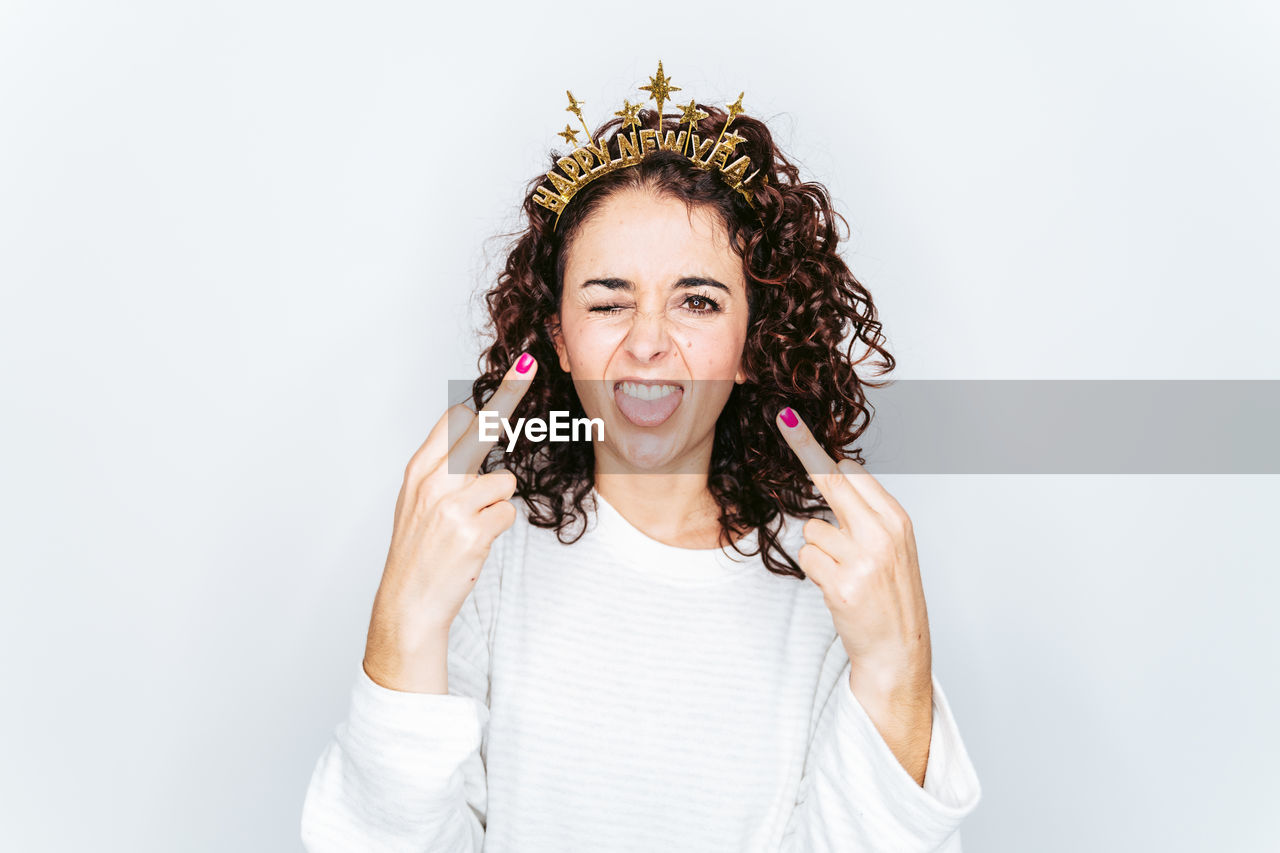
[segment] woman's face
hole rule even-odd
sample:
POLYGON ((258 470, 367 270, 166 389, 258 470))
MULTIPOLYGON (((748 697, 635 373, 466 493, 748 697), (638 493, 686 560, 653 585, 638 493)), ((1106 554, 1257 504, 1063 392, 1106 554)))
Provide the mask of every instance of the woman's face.
POLYGON ((583 224, 568 250, 559 315, 560 333, 555 336, 560 366, 570 373, 586 415, 603 419, 605 441, 595 444, 597 472, 705 473, 709 467, 715 424, 734 385, 745 380, 741 364, 747 329, 748 309, 741 257, 730 247, 727 231, 712 211, 642 190, 624 190, 613 195, 583 224))

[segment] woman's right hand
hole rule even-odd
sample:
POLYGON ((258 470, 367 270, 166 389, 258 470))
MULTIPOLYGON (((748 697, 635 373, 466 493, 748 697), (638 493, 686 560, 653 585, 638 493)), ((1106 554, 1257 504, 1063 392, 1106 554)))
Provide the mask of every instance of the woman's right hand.
MULTIPOLYGON (((495 539, 513 524, 517 510, 510 500, 517 486, 514 474, 504 469, 481 475, 476 472, 496 441, 479 437, 479 415, 459 403, 447 410, 409 461, 395 509, 392 542, 373 608, 364 661, 365 672, 379 685, 400 691, 447 694, 447 651, 450 626, 475 583, 495 539), (451 446, 449 435, 460 436, 451 446)), ((509 420, 530 384, 538 365, 527 352, 510 369, 484 409, 509 420)))

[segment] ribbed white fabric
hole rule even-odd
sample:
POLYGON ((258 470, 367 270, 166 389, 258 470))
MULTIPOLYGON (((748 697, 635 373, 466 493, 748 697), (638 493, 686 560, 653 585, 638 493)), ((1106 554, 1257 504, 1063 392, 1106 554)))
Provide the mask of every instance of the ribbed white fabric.
MULTIPOLYGON (((382 688, 359 669, 347 716, 318 760, 303 807, 301 836, 310 853, 345 851, 549 853, 636 851, 960 852, 959 824, 981 799, 980 785, 941 687, 934 676, 932 741, 923 789, 902 767, 849 687, 849 661, 816 585, 768 572, 759 559, 721 550, 688 550, 665 545, 645 535, 593 491, 597 507, 581 540, 565 546, 552 531, 530 526, 522 500, 515 525, 500 536, 450 632, 449 695, 411 694, 382 688)), ((781 535, 793 557, 803 543, 801 520, 787 518, 781 535)), ((740 547, 753 551, 757 536, 752 532, 740 547)))

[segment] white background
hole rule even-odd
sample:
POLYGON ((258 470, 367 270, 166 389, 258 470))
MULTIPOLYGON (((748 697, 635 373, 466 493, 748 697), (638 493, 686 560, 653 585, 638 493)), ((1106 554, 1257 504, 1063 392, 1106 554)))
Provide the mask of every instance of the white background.
MULTIPOLYGON (((0 344, 3 350, 3 545, 0 848, 27 851, 294 851, 301 803, 314 761, 347 707, 405 462, 444 407, 446 379, 473 376, 479 346, 471 297, 486 282, 526 182, 542 170, 571 87, 594 125, 634 95, 661 58, 683 97, 722 104, 737 96, 832 193, 853 228, 846 258, 876 297, 904 378, 1280 378, 1277 229, 1280 224, 1280 15, 1275 4, 1150 2, 737 4, 458 4, 439 12, 422 3, 0 3, 0 344)), ((962 828, 966 851, 1264 851, 1274 840, 1278 632, 1274 625, 1280 477, 885 477, 917 522, 937 670, 983 784, 983 801, 962 828)), ((1192 399, 1170 418, 1207 418, 1192 399)))

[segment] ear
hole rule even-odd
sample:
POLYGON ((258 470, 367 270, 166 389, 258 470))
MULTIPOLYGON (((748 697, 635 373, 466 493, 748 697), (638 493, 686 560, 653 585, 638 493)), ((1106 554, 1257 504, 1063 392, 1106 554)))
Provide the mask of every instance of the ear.
POLYGON ((567 350, 564 344, 559 313, 557 312, 552 318, 550 332, 551 337, 557 353, 561 369, 566 373, 571 373, 567 350))
POLYGON ((735 384, 742 384, 747 380, 747 375, 743 366, 743 360, 740 359, 739 365, 734 380, 735 384))

